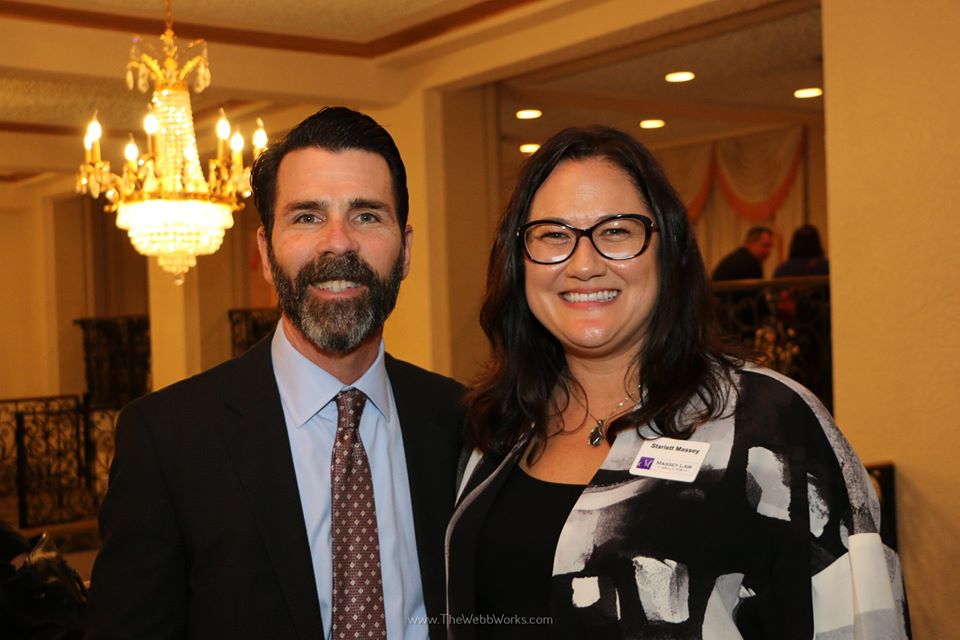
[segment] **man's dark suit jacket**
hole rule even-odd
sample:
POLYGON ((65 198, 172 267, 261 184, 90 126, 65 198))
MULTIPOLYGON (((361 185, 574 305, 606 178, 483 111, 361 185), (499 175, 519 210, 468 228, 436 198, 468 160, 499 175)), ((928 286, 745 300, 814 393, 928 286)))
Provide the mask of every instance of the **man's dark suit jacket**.
MULTIPOLYGON (((88 614, 87 638, 132 640, 137 638, 316 639, 324 637, 311 556, 279 392, 273 372, 269 339, 264 339, 243 356, 133 402, 121 413, 116 434, 116 455, 110 473, 110 486, 100 513, 102 548, 94 566, 88 614)), ((430 630, 432 638, 443 638, 444 584, 444 532, 454 504, 454 485, 462 421, 460 384, 388 356, 386 366, 398 410, 408 470, 422 584, 427 614, 438 618, 430 630)))
POLYGON ((713 281, 749 279, 758 279, 763 277, 762 263, 744 247, 740 247, 725 257, 719 262, 712 275, 713 281))

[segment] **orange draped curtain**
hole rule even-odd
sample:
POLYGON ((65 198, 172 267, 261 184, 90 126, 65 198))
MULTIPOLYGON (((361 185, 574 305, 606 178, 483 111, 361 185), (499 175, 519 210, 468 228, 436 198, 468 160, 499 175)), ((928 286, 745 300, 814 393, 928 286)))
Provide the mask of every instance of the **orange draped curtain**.
POLYGON ((758 224, 772 227, 775 235, 775 251, 764 267, 768 275, 784 257, 783 245, 794 229, 805 221, 804 160, 806 143, 804 129, 800 127, 790 127, 698 144, 654 150, 668 178, 680 196, 696 233, 701 252, 709 270, 718 260, 741 244, 747 229, 758 224))
POLYGON ((748 221, 759 222, 771 218, 782 205, 794 184, 803 161, 805 148, 805 137, 802 127, 784 130, 662 151, 657 154, 663 164, 668 176, 684 202, 691 222, 696 222, 701 214, 714 186, 738 216, 748 221))

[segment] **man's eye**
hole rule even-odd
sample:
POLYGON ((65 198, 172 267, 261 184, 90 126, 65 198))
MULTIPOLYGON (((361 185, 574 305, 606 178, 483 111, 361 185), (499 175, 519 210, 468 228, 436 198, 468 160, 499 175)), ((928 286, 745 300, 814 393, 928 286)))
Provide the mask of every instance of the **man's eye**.
POLYGON ((316 214, 312 213, 299 213, 294 219, 294 223, 308 224, 312 224, 318 222, 319 218, 316 214))
POLYGON ((356 220, 362 223, 374 223, 380 221, 380 217, 377 213, 371 212, 362 212, 357 215, 356 220))

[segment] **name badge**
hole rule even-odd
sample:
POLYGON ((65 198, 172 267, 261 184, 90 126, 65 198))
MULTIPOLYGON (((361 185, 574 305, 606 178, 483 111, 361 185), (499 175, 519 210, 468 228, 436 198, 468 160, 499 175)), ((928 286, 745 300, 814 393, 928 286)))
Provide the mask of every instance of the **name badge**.
POLYGON ((630 469, 632 475, 684 482, 691 482, 696 478, 710 445, 707 443, 673 439, 662 437, 657 439, 644 441, 630 469))

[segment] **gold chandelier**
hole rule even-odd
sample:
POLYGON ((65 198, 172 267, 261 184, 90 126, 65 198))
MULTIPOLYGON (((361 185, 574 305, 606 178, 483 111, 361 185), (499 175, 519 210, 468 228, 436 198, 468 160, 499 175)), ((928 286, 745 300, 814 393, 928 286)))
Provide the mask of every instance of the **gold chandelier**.
MULTIPOLYGON (((132 135, 124 150, 125 161, 121 175, 111 172, 110 163, 101 159, 100 141, 102 129, 95 112, 84 137, 85 159, 79 170, 77 190, 97 198, 103 194, 107 202, 105 211, 117 211, 117 227, 127 231, 134 248, 143 255, 156 256, 161 267, 174 275, 177 284, 182 284, 186 272, 196 264, 196 256, 213 254, 221 246, 225 230, 233 227, 233 212, 243 208, 242 198, 250 195, 250 168, 243 165, 244 140, 238 129, 233 131, 222 109, 216 127, 218 150, 216 158, 210 160, 207 178, 203 176, 197 146, 187 79, 192 73, 194 90, 199 93, 209 86, 211 77, 205 40, 190 42, 187 49, 198 47, 200 52, 181 66, 177 63, 178 48, 173 29, 171 0, 165 0, 166 28, 161 38, 162 56, 152 56, 142 51, 139 37, 135 37, 126 71, 126 85, 146 93, 152 80, 154 88, 150 109, 144 120, 146 152, 142 154, 132 135)), ((262 121, 257 119, 258 128, 252 137, 254 159, 266 148, 267 138, 262 121)))

